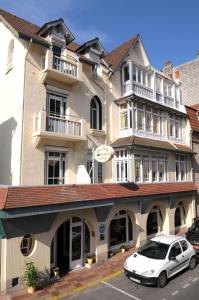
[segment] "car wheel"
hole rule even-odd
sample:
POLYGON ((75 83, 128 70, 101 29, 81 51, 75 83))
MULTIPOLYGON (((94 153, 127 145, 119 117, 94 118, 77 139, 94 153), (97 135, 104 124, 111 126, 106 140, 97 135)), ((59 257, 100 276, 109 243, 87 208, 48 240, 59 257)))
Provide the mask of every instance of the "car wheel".
POLYGON ((167 275, 165 271, 164 271, 162 272, 161 272, 158 278, 158 281, 157 286, 161 288, 164 288, 166 286, 167 282, 167 275))
POLYGON ((194 256, 192 256, 189 262, 189 270, 193 270, 196 266, 196 257, 194 256))

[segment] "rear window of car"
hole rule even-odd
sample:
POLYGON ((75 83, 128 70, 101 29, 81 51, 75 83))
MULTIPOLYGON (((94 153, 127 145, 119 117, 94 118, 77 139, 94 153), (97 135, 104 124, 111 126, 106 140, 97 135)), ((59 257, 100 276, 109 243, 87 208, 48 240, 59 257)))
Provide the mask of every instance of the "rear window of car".
POLYGON ((139 254, 145 256, 149 258, 156 259, 158 260, 165 259, 166 256, 170 245, 162 243, 149 240, 151 241, 146 242, 137 252, 139 254))
POLYGON ((192 226, 190 227, 190 231, 197 233, 199 233, 199 222, 197 221, 198 222, 194 222, 192 226))

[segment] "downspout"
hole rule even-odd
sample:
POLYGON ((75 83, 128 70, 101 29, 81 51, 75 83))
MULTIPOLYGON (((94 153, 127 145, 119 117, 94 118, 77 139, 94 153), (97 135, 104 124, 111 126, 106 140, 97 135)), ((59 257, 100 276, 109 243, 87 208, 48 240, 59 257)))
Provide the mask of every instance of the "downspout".
POLYGON ((23 90, 23 97, 22 114, 22 130, 21 141, 20 158, 20 178, 19 183, 21 186, 22 182, 22 160, 23 148, 24 132, 24 114, 25 92, 26 76, 27 61, 27 57, 29 53, 33 40, 32 38, 31 38, 28 45, 27 51, 25 56, 24 69, 24 73, 23 90))
MULTIPOLYGON (((107 133, 107 121, 108 117, 107 119, 107 114, 109 110, 107 108, 107 82, 111 75, 112 75, 112 72, 109 68, 109 72, 110 72, 107 76, 105 80, 105 130, 107 133)), ((108 141, 105 141, 105 145, 107 142, 108 141)))

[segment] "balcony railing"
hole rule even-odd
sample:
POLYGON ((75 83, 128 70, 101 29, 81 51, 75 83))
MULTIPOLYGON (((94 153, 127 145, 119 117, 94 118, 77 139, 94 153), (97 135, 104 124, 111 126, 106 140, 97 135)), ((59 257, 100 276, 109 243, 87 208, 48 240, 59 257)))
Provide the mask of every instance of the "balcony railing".
POLYGON ((54 55, 52 51, 51 50, 47 50, 47 52, 42 62, 42 69, 40 75, 41 79, 43 83, 47 81, 50 79, 58 81, 72 85, 80 81, 81 75, 81 65, 78 61, 78 58, 76 58, 72 56, 66 56, 65 58, 54 55))
POLYGON ((64 117, 47 116, 46 127, 46 131, 64 134, 74 136, 81 136, 81 122, 79 121, 74 121, 68 120, 64 117))
POLYGON ((42 139, 73 141, 81 141, 86 139, 86 120, 77 118, 78 117, 70 116, 63 116, 61 117, 49 115, 46 111, 39 111, 41 112, 35 114, 35 124, 34 133, 33 135, 36 141, 36 143, 35 141, 36 147, 42 139))
POLYGON ((179 109, 184 111, 184 108, 180 104, 180 97, 179 86, 172 80, 168 78, 151 68, 143 67, 137 65, 130 61, 124 66, 126 69, 128 65, 128 74, 122 69, 122 96, 124 97, 129 95, 133 93, 138 96, 157 102, 170 107, 179 109), (127 77, 125 82, 125 76, 127 77))
POLYGON ((53 67, 54 69, 63 73, 69 75, 76 77, 77 77, 77 65, 67 61, 68 60, 64 60, 59 57, 55 56, 53 56, 53 67))

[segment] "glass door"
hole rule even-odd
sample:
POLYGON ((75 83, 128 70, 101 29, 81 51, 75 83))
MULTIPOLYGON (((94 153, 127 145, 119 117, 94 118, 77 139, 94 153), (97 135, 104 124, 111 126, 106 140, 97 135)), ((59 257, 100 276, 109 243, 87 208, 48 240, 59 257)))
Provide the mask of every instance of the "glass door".
POLYGON ((82 221, 80 222, 71 224, 71 231, 70 254, 70 269, 73 269, 82 266, 83 262, 83 225, 82 221))

